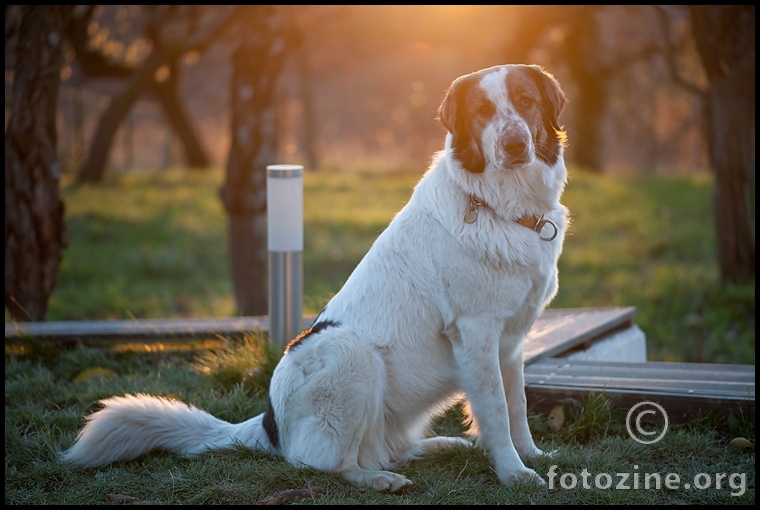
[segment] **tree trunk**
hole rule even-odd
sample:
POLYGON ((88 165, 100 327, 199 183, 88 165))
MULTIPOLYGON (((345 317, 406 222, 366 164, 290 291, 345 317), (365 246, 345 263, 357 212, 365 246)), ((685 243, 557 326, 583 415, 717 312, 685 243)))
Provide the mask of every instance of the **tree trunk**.
POLYGON ((718 256, 722 280, 733 283, 747 283, 755 281, 755 240, 749 217, 750 177, 754 172, 755 148, 755 17, 754 6, 691 6, 691 11, 695 41, 707 75, 709 84, 706 100, 708 146, 711 165, 715 173, 714 199, 713 204, 718 256))
POLYGON ((577 85, 577 92, 573 100, 575 112, 580 112, 573 116, 573 134, 572 147, 573 163, 595 173, 603 173, 602 135, 601 128, 608 101, 608 76, 594 51, 602 44, 599 39, 597 24, 594 16, 597 6, 586 6, 573 9, 572 25, 561 50, 566 56, 565 60, 569 68, 574 81, 577 85))
POLYGON ((100 183, 104 174, 116 132, 130 110, 135 101, 143 94, 153 79, 155 72, 163 62, 160 50, 155 47, 143 65, 132 77, 128 82, 126 89, 120 94, 114 97, 106 110, 100 118, 91 145, 91 151, 77 178, 77 183, 100 183))
MULTIPOLYGON (((602 123, 607 106, 609 73, 599 59, 598 49, 601 44, 595 14, 599 6, 542 6, 524 6, 519 11, 521 18, 510 38, 505 54, 507 63, 528 63, 530 50, 538 44, 542 35, 554 27, 567 26, 565 41, 556 49, 556 57, 567 64, 577 89, 577 95, 572 99, 573 111, 583 113, 572 116, 571 154, 574 163, 598 174, 603 171, 602 123)), ((505 11, 509 17, 514 15, 515 7, 511 6, 505 11)))
POLYGON ((184 147, 185 161, 186 165, 192 169, 198 170, 207 168, 210 164, 205 152, 189 118, 186 113, 180 100, 178 88, 178 68, 176 59, 171 62, 169 79, 162 83, 152 82, 152 91, 162 106, 167 119, 174 131, 179 137, 184 147))
POLYGON ((59 73, 63 60, 62 46, 64 26, 71 10, 70 6, 26 6, 22 12, 16 54, 11 115, 6 132, 5 145, 6 162, 5 187, 5 305, 12 318, 21 321, 40 321, 45 319, 48 299, 56 284, 62 249, 67 245, 63 205, 58 191, 60 171, 57 159, 56 108, 60 80, 59 73))
POLYGON ((102 181, 116 132, 125 119, 134 104, 147 90, 151 90, 163 108, 167 121, 179 136, 184 146, 187 165, 195 169, 209 167, 209 161, 202 147, 194 129, 179 100, 177 88, 178 84, 176 58, 169 61, 171 72, 166 82, 158 83, 153 80, 156 70, 167 62, 167 58, 162 50, 156 46, 143 65, 130 79, 125 90, 113 98, 109 106, 99 120, 91 146, 91 152, 77 179, 79 183, 97 183, 102 181))
POLYGON ((232 142, 228 160, 226 180, 220 191, 220 195, 229 217, 229 249, 234 290, 239 313, 245 315, 265 315, 268 309, 266 246, 265 240, 266 202, 266 165, 277 163, 277 122, 275 96, 276 80, 283 67, 287 51, 286 33, 275 8, 271 6, 252 6, 243 11, 251 18, 250 25, 233 55, 233 74, 231 87, 232 115, 231 124, 232 142))

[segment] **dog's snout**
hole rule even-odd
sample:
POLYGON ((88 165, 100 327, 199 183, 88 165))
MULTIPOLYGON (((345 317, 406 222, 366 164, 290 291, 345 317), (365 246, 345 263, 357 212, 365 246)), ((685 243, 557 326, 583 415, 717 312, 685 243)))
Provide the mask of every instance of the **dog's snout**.
POLYGON ((503 149, 510 155, 514 157, 520 156, 524 153, 527 146, 527 141, 525 137, 521 134, 513 134, 509 135, 506 135, 502 140, 503 149))

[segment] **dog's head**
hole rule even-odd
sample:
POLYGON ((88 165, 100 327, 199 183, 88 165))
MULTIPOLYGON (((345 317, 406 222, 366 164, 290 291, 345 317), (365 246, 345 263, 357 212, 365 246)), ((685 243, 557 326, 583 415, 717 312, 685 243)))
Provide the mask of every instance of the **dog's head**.
POLYGON ((568 101, 555 78, 537 65, 504 65, 490 68, 460 77, 452 83, 439 109, 439 119, 451 135, 451 148, 454 156, 466 171, 473 173, 482 173, 489 164, 498 169, 509 169, 531 164, 538 159, 551 167, 556 163, 562 151, 566 137, 559 124, 559 116, 568 101))

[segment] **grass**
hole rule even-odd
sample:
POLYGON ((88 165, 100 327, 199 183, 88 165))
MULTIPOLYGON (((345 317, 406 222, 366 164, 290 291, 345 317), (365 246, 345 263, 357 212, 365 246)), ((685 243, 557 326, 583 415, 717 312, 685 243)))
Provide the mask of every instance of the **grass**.
MULTIPOLYGON (((338 477, 308 469, 295 469, 280 459, 242 449, 210 453, 193 460, 180 459, 158 452, 100 469, 77 469, 58 463, 55 454, 71 445, 85 415, 97 408, 96 401, 116 394, 142 392, 179 398, 235 424, 265 411, 265 392, 274 357, 263 348, 264 338, 252 336, 232 341, 200 344, 169 342, 147 345, 126 343, 109 347, 37 350, 33 356, 6 356, 5 461, 5 504, 107 504, 109 495, 127 496, 142 504, 252 504, 286 489, 320 488, 319 496, 298 501, 302 504, 713 504, 754 504, 754 449, 729 446, 729 440, 741 436, 754 443, 754 416, 734 416, 729 421, 708 417, 686 426, 672 426, 661 442, 651 446, 640 445, 625 435, 625 410, 613 408, 601 395, 591 395, 586 402, 566 401, 565 420, 556 430, 545 416, 530 414, 531 426, 539 446, 556 454, 528 463, 546 480, 550 471, 557 472, 551 491, 537 485, 503 486, 498 481, 485 454, 480 449, 454 449, 406 464, 397 470, 415 483, 401 495, 378 494, 371 490, 355 488, 338 477), (617 485, 619 473, 630 473, 629 488, 637 473, 643 483, 645 473, 676 473, 684 484, 700 472, 712 476, 709 490, 681 489, 620 490, 596 488, 596 475, 610 473, 617 485), (583 488, 583 469, 591 473, 589 490, 583 488), (570 474, 578 479, 575 489, 563 489, 560 482, 569 487, 570 474), (723 472, 722 489, 715 489, 715 476, 723 472)), ((436 421, 434 428, 438 434, 462 434, 461 409, 455 406, 436 421)))
POLYGON ((70 245, 64 252, 56 288, 49 302, 48 320, 179 317, 184 316, 225 316, 234 313, 234 301, 228 267, 224 210, 216 192, 220 185, 221 172, 204 174, 174 170, 165 174, 131 174, 107 180, 102 186, 65 187, 62 196, 66 206, 66 216, 70 245))
MULTIPOLYGON (((188 461, 157 453, 97 470, 76 470, 57 462, 55 453, 70 446, 86 414, 97 408, 96 401, 113 395, 138 392, 178 397, 230 422, 240 422, 265 410, 265 390, 277 357, 264 348, 260 336, 230 340, 212 338, 189 342, 124 343, 67 349, 49 342, 27 342, 20 350, 6 343, 5 408, 5 504, 106 504, 108 494, 135 497, 140 504, 252 504, 281 490, 320 487, 319 497, 299 500, 299 504, 754 504, 754 447, 733 447, 728 441, 741 436, 754 443, 754 416, 706 417, 685 426, 673 426, 659 444, 645 447, 630 439, 625 430, 625 413, 597 394, 583 402, 565 401, 563 426, 556 430, 546 416, 531 414, 531 426, 540 447, 558 453, 530 464, 544 479, 555 464, 555 488, 501 486, 481 450, 451 450, 406 465, 397 470, 415 482, 403 495, 387 495, 353 487, 337 477, 288 465, 282 460, 243 450, 213 453, 188 461), (700 472, 712 475, 711 489, 618 490, 582 487, 584 467, 591 475, 625 473, 676 473, 686 482, 700 472), (577 488, 566 490, 558 486, 562 475, 577 477, 577 488), (723 489, 714 489, 715 473, 737 474, 733 479, 723 478, 723 489)), ((636 323, 646 332, 650 359, 754 364, 754 284, 731 286, 719 282, 711 211, 712 179, 705 175, 687 178, 595 176, 572 171, 563 201, 572 211, 573 220, 560 262, 560 292, 551 307, 637 306, 636 323)), ((110 180, 100 187, 64 187, 70 245, 63 255, 58 284, 50 301, 49 320, 84 319, 229 316, 235 313, 226 254, 226 220, 217 193, 223 179, 220 171, 201 174, 175 170, 160 174, 129 174, 110 180)), ((382 229, 408 199, 420 173, 357 171, 307 174, 305 181, 305 312, 317 313, 339 288, 382 229)), ((461 434, 461 409, 454 407, 434 424, 439 434, 461 434)))

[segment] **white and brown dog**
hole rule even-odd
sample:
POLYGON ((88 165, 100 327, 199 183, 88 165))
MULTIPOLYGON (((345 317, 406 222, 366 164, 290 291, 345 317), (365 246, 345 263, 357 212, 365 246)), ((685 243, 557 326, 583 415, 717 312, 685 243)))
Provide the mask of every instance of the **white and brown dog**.
POLYGON ((559 200, 567 179, 563 155, 564 136, 557 120, 567 100, 556 80, 537 66, 504 64, 455 79, 440 108, 440 120, 448 132, 444 148, 417 185, 410 200, 379 237, 342 288, 319 315, 311 328, 292 341, 273 373, 267 412, 239 424, 231 424, 177 401, 143 395, 110 398, 101 402, 105 407, 89 416, 75 443, 61 458, 88 468, 140 456, 153 449, 163 449, 185 457, 237 445, 282 456, 292 464, 340 474, 354 484, 394 493, 412 482, 388 469, 428 452, 454 445, 472 445, 466 438, 425 436, 432 418, 464 396, 472 424, 471 433, 488 454, 502 483, 541 478, 522 461, 542 453, 533 441, 527 421, 523 369, 523 340, 537 317, 558 290, 558 262, 569 214, 559 200))

